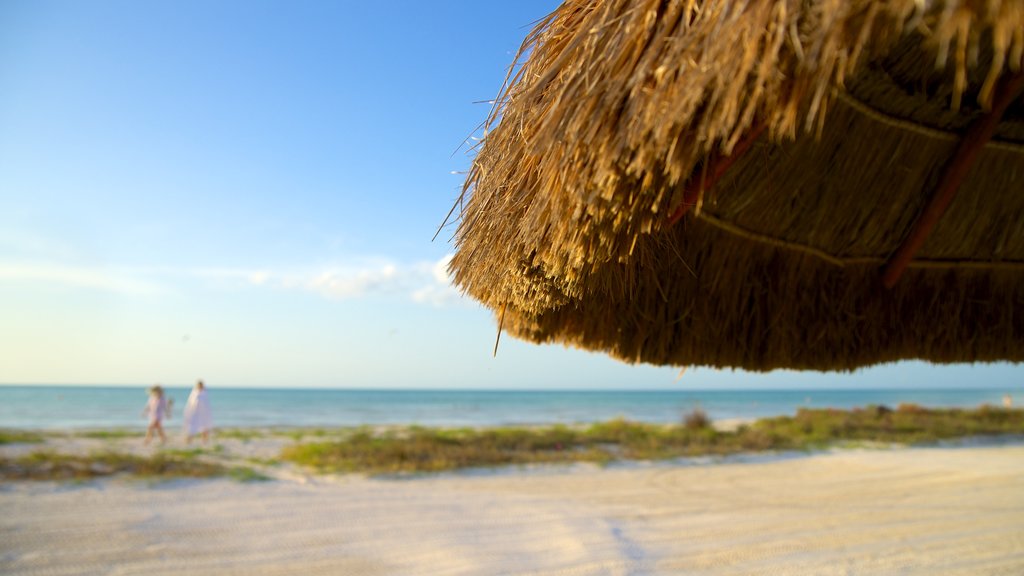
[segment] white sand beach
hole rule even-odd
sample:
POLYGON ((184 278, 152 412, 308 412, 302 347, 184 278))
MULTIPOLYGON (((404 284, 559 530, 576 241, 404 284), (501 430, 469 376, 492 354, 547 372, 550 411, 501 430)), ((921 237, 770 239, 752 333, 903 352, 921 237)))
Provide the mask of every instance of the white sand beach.
POLYGON ((228 480, 187 480, 150 484, 140 480, 112 479, 76 484, 19 482, 0 484, 0 573, 11 575, 132 574, 355 574, 470 574, 814 574, 1023 574, 1024 566, 1024 446, 989 447, 844 451, 806 457, 695 465, 641 464, 598 468, 589 465, 459 473, 398 479, 310 475, 282 471, 273 482, 241 483, 228 480))

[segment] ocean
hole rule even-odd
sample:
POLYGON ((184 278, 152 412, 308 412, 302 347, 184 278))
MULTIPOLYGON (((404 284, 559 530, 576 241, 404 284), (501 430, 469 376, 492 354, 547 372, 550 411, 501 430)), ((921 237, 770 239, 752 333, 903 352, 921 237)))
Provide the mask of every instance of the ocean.
MULTIPOLYGON (((703 410, 713 419, 747 419, 794 414, 800 407, 848 409, 877 403, 894 407, 901 403, 914 403, 929 407, 976 407, 984 403, 999 405, 1006 390, 979 389, 760 390, 588 391, 402 390, 251 389, 210 387, 208 393, 217 427, 342 427, 364 425, 415 424, 426 426, 464 426, 523 425, 596 422, 620 417, 634 421, 661 423, 678 422, 695 407, 703 410)), ((147 399, 146 387, 50 386, 4 386, 0 386, 0 428, 63 430, 107 428, 144 428, 143 407, 147 399)), ((167 395, 175 401, 171 420, 165 424, 172 428, 179 422, 190 388, 166 388, 167 395)))

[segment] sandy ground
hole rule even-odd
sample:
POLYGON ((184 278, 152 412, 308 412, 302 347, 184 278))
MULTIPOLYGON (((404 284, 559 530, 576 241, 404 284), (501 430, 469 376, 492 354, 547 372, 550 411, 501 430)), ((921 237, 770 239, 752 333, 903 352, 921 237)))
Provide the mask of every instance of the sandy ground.
MULTIPOLYGON (((358 476, 313 476, 278 466, 274 481, 242 484, 230 480, 178 481, 151 484, 136 480, 112 479, 82 484, 0 483, 0 574, 244 574, 461 575, 526 574, 577 575, 600 574, 964 574, 1024 574, 1024 446, 848 451, 811 456, 695 465, 641 464, 603 468, 580 466, 463 473, 400 479, 375 479, 358 476)), ((283 440, 237 442, 222 451, 241 450, 250 457, 268 457, 283 440)), ((79 439, 66 444, 84 449, 79 439)))

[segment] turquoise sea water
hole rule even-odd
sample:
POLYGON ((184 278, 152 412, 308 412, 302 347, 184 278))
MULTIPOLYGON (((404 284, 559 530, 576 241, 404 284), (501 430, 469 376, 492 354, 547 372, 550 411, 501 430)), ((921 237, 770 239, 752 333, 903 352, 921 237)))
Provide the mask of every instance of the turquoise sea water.
MULTIPOLYGON (((208 392, 217 427, 314 426, 343 426, 391 424, 418 424, 428 426, 467 426, 525 424, 584 423, 621 417, 637 421, 663 423, 680 421, 684 414, 699 406, 714 419, 753 418, 791 414, 801 407, 849 408, 874 404, 896 405, 906 402, 932 407, 975 407, 985 403, 1000 405, 1005 390, 968 389, 954 390, 823 390, 607 391, 486 391, 251 389, 211 387, 208 392)), ((51 430, 145 426, 141 412, 148 396, 144 387, 41 386, 0 386, 0 428, 47 429, 51 430)), ((174 403, 170 427, 177 425, 190 389, 168 387, 167 391, 174 403)))

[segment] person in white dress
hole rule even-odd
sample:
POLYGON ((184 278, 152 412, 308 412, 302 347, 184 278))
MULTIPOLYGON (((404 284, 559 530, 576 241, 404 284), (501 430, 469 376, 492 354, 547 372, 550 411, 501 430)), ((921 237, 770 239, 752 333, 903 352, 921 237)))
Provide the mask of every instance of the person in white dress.
POLYGON ((189 397, 183 413, 186 444, 190 443, 193 436, 201 435, 204 444, 208 441, 210 432, 213 426, 210 407, 205 386, 202 380, 198 380, 189 397))

